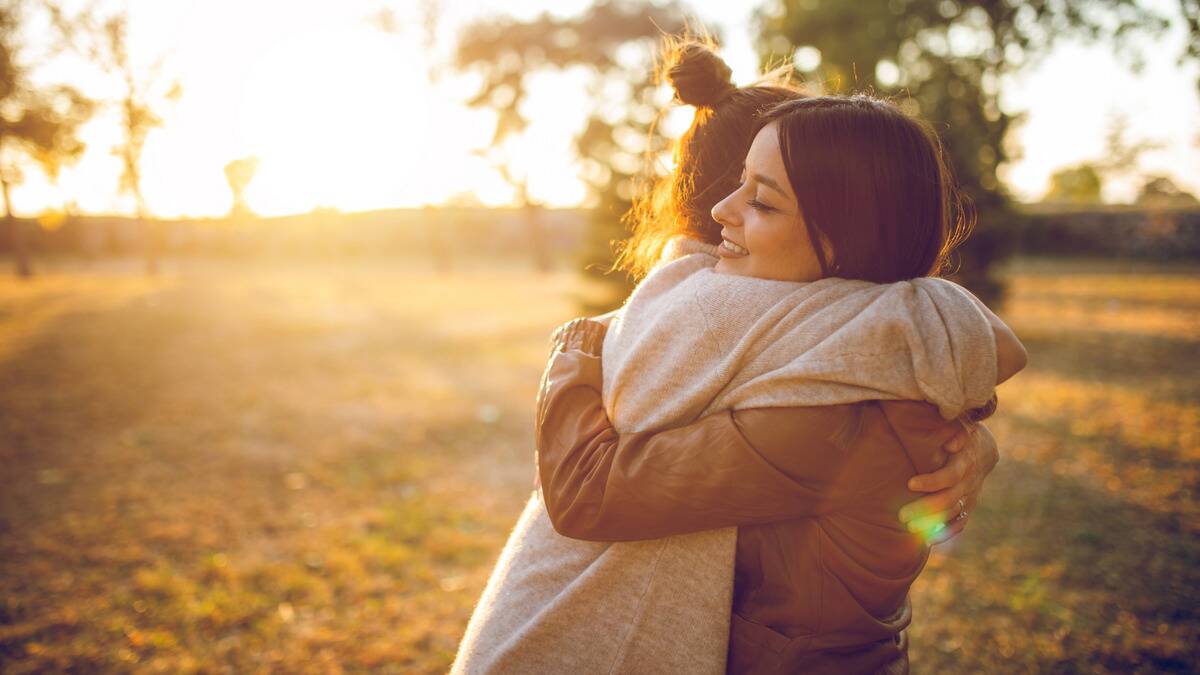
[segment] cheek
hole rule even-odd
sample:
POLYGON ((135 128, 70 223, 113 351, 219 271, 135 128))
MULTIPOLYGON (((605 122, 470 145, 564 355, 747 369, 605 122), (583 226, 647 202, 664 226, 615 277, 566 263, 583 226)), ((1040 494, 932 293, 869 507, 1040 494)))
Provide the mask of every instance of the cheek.
POLYGON ((808 258, 812 258, 812 249, 810 240, 806 229, 802 223, 793 223, 784 236, 784 240, 780 242, 781 246, 792 252, 793 255, 797 255, 808 258))
POLYGON ((798 248, 803 242, 798 235, 804 235, 799 230, 798 225, 788 219, 777 216, 773 217, 765 217, 759 214, 753 228, 747 228, 749 243, 753 244, 758 250, 772 257, 785 256, 789 257, 794 256, 798 248))
POLYGON ((747 237, 756 248, 752 248, 753 254, 758 256, 757 266, 761 267, 760 273, 771 278, 796 281, 809 280, 814 274, 813 270, 818 268, 806 231, 801 223, 783 219, 778 219, 768 224, 764 222, 756 229, 755 237, 747 237))

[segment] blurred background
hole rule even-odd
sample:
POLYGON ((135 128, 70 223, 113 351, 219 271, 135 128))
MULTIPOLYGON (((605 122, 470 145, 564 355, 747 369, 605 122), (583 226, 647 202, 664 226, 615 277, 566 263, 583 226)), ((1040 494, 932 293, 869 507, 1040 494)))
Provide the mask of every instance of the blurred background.
POLYGON ((915 589, 911 655, 914 672, 1195 672, 1200 666, 1200 2, 1196 0, 769 0, 761 2, 366 0, 311 2, 150 0, 74 2, 0 0, 0 566, 0 672, 444 672, 475 602, 533 481, 532 405, 552 329, 565 320, 620 305, 632 282, 607 270, 631 198, 670 167, 669 144, 691 120, 654 76, 654 54, 663 33, 706 30, 716 36, 740 86, 788 60, 813 91, 884 93, 936 125, 979 212, 979 227, 961 252, 959 279, 989 301, 1025 341, 1032 365, 1002 390, 993 428, 1003 456, 964 535, 936 551, 915 589))

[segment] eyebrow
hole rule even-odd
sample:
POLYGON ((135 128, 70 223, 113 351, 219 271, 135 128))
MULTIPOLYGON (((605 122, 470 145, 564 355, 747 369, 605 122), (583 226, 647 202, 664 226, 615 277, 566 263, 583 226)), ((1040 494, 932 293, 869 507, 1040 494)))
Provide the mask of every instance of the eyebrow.
POLYGON ((751 176, 755 181, 759 182, 773 189, 785 198, 788 198, 788 194, 784 190, 777 182, 770 178, 761 174, 755 174, 751 176))

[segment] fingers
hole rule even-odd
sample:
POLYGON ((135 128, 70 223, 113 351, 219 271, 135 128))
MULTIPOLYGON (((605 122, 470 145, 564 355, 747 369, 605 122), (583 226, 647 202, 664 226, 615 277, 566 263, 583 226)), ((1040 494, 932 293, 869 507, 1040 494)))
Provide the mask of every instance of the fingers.
POLYGON ((908 522, 906 526, 909 531, 920 535, 925 542, 932 544, 943 543, 954 537, 964 529, 967 518, 959 518, 960 513, 956 504, 953 510, 940 512, 915 518, 908 522))
POLYGON ((925 517, 916 518, 907 524, 907 529, 911 532, 920 535, 924 541, 931 544, 942 543, 952 538, 962 531, 968 518, 958 518, 959 511, 955 511, 938 513, 925 517))
MULTIPOLYGON (((900 520, 906 523, 918 518, 927 518, 947 511, 951 516, 958 515, 958 500, 967 497, 968 493, 964 488, 965 484, 960 483, 945 490, 925 496, 903 507, 899 513, 900 520)), ((971 501, 967 498, 964 503, 971 501)))
POLYGON ((915 492, 932 492, 946 489, 962 481, 968 474, 974 463, 974 458, 970 452, 953 455, 944 467, 932 473, 917 475, 908 480, 908 489, 915 492))
POLYGON ((908 522, 906 526, 909 531, 919 535, 924 541, 930 542, 936 539, 947 527, 945 520, 933 516, 916 518, 908 522))
MULTIPOLYGON (((947 507, 934 509, 926 511, 919 508, 910 513, 907 519, 902 518, 901 521, 910 532, 928 534, 935 530, 939 524, 948 524, 953 522, 958 518, 960 511, 958 499, 956 498, 947 507)), ((963 509, 970 511, 969 506, 964 506, 963 509)))
POLYGON ((971 491, 971 481, 965 480, 956 483, 947 488, 925 496, 903 507, 899 515, 901 521, 909 531, 920 534, 925 541, 932 544, 945 543, 958 535, 965 525, 966 518, 959 518, 959 514, 965 510, 968 514, 974 510, 977 495, 971 491))
POLYGON ((960 512, 957 500, 949 508, 929 514, 925 519, 931 522, 939 522, 948 524, 957 519, 960 512))
MULTIPOLYGON (((905 525, 909 531, 920 535, 924 541, 932 545, 946 543, 959 535, 965 528, 970 513, 974 511, 976 500, 974 496, 969 494, 962 497, 962 505, 955 499, 950 509, 919 514, 912 517, 905 525), (959 514, 964 512, 968 513, 967 517, 960 518, 959 514)), ((945 492, 936 496, 953 494, 951 492, 945 492)))

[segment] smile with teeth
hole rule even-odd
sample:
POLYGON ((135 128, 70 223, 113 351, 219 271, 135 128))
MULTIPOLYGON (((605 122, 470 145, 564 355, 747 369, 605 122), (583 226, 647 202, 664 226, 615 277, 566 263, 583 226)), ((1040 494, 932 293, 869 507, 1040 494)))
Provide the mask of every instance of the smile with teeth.
POLYGON ((737 255, 746 255, 750 252, 743 247, 726 239, 722 239, 722 246, 728 251, 737 255))

